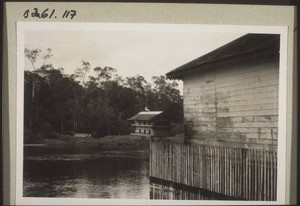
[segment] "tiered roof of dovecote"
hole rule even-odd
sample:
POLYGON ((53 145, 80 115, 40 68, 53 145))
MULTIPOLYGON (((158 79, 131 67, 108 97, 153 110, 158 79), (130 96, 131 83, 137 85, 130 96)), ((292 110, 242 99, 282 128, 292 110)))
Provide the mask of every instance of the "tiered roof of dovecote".
POLYGON ((142 111, 144 112, 140 112, 127 120, 137 120, 148 121, 153 120, 160 116, 163 112, 161 111, 142 111))

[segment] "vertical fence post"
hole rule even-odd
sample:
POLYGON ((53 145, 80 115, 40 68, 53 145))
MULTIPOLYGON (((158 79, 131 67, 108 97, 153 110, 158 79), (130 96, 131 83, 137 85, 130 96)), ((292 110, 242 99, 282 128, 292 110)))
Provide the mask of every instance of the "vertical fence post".
MULTIPOLYGON (((277 151, 268 151, 253 149, 225 147, 220 146, 200 145, 171 144, 165 143, 158 143, 150 142, 150 147, 149 156, 150 154, 149 172, 150 176, 189 186, 205 189, 226 196, 246 200, 276 200, 277 194, 277 151)), ((171 187, 169 186, 162 190, 158 191, 156 187, 151 187, 150 193, 153 197, 158 196, 161 198, 177 198, 175 191, 171 191, 171 187)), ((179 196, 189 198, 200 198, 205 199, 204 194, 191 194, 187 192, 182 192, 179 196)))

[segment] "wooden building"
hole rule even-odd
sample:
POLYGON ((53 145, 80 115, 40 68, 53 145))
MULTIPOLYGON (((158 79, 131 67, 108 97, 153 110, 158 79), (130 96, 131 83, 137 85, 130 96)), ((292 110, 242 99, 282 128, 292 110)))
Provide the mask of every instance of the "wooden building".
POLYGON ((259 34, 247 34, 211 52, 175 69, 166 75, 171 79, 183 79, 184 93, 185 140, 186 144, 164 143, 150 142, 150 180, 151 198, 162 199, 253 200, 273 201, 277 199, 277 166, 278 112, 279 68, 279 35, 259 34))
POLYGON ((128 119, 128 120, 133 122, 132 126, 134 127, 134 133, 130 134, 133 135, 148 137, 163 137, 168 136, 170 135, 169 130, 170 132, 170 123, 162 111, 144 111, 139 113, 128 119))
POLYGON ((184 115, 186 126, 186 132, 185 141, 190 142, 213 145, 233 146, 245 148, 277 148, 278 130, 278 101, 279 79, 279 44, 280 40, 279 35, 269 34, 247 34, 217 49, 173 70, 166 75, 170 79, 183 79, 184 115))

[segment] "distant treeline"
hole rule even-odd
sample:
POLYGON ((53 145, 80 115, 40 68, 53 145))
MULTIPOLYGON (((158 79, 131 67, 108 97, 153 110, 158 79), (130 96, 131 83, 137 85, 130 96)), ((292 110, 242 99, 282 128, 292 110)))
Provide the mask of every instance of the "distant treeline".
POLYGON ((152 83, 147 82, 143 76, 138 75, 124 78, 118 75, 116 69, 109 67, 98 67, 92 68, 88 62, 82 60, 82 66, 74 70, 74 74, 64 74, 63 68, 55 68, 50 64, 44 63, 52 56, 50 48, 47 54, 41 57, 41 51, 37 49, 33 50, 25 49, 25 56, 32 63, 33 71, 25 68, 24 115, 24 123, 25 131, 32 133, 42 132, 46 134, 53 132, 63 133, 74 132, 86 132, 98 137, 109 135, 121 135, 130 133, 130 124, 127 119, 137 113, 144 110, 146 106, 151 110, 163 110, 173 123, 178 123, 182 122, 183 116, 183 100, 179 90, 177 89, 178 83, 174 81, 167 80, 165 76, 156 76, 152 77, 152 83), (37 69, 35 64, 38 58, 42 58, 46 61, 37 69))

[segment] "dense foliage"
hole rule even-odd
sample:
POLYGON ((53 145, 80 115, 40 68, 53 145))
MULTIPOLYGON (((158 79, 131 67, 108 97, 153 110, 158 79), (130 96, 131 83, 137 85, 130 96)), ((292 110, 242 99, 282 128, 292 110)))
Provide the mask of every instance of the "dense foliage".
MULTIPOLYGON (((167 80, 165 76, 154 76, 152 84, 146 81, 145 77, 138 75, 131 77, 123 78, 117 74, 117 70, 110 67, 95 67, 92 71, 90 63, 83 61, 81 68, 77 68, 73 74, 69 75, 65 75, 62 68, 55 68, 50 64, 43 63, 39 68, 35 68, 36 59, 40 54, 40 50, 31 50, 25 49, 25 55, 32 64, 34 69, 33 71, 25 70, 24 117, 24 121, 25 131, 36 132, 57 132, 61 133, 72 132, 81 132, 90 133, 97 137, 108 135, 128 134, 130 131, 130 125, 127 119, 137 113, 144 110, 146 106, 151 110, 163 110, 173 123, 181 122, 183 117, 182 104, 182 96, 177 88, 178 84, 174 81, 167 80), (93 76, 89 75, 93 71, 93 76)), ((52 50, 48 50, 48 54, 43 57, 46 60, 50 58, 52 50)))

